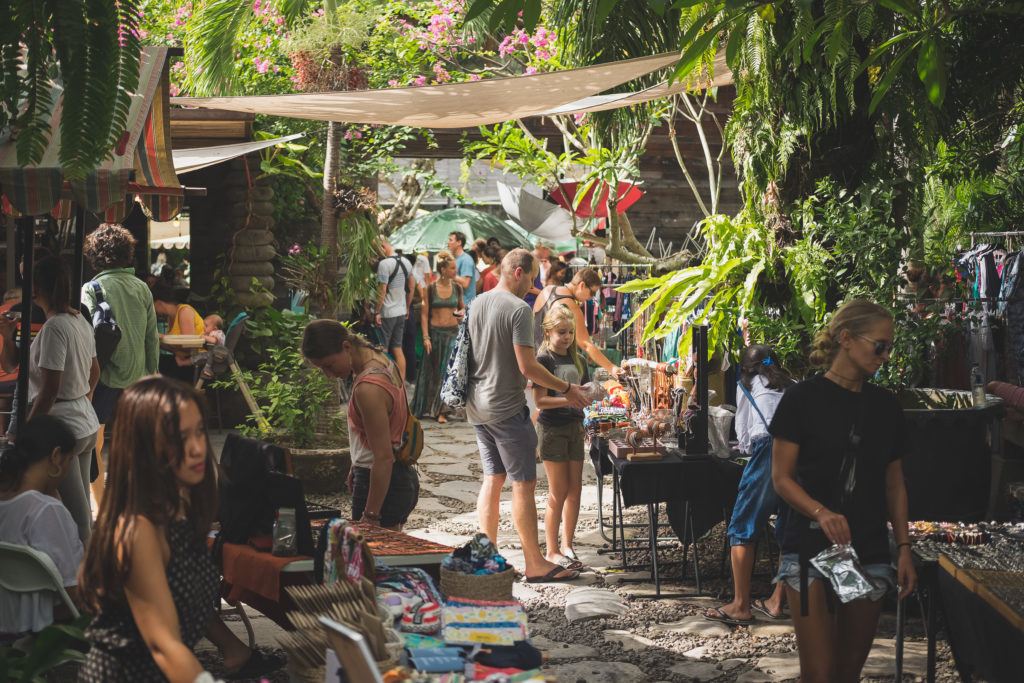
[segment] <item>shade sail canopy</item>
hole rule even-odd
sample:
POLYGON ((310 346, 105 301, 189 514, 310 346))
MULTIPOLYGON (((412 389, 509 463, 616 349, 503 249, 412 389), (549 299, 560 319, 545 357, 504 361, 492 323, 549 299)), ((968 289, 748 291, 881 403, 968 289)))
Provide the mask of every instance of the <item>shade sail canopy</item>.
POLYGON ((189 148, 173 150, 172 154, 174 167, 177 174, 181 174, 205 168, 238 157, 302 137, 302 132, 282 137, 242 143, 196 148, 189 148))
POLYGON ((466 248, 477 238, 488 239, 495 236, 504 247, 531 247, 530 241, 524 233, 513 229, 504 221, 492 215, 467 208, 453 208, 434 212, 413 219, 397 230, 388 238, 393 247, 406 253, 425 251, 434 252, 447 249, 449 233, 457 231, 464 233, 467 239, 466 248))
POLYGON ((433 86, 340 92, 205 98, 178 97, 171 100, 179 105, 348 123, 394 125, 430 128, 462 128, 493 124, 533 116, 598 93, 674 64, 679 57, 675 52, 616 62, 583 68, 530 75, 433 86))
POLYGON ((167 47, 145 47, 140 58, 139 84, 131 99, 125 131, 108 158, 80 182, 66 183, 60 163, 60 123, 64 102, 64 91, 59 83, 51 83, 53 105, 50 135, 46 149, 39 164, 23 166, 18 163, 16 146, 9 129, 0 133, 0 192, 3 196, 4 211, 28 215, 51 213, 60 218, 70 217, 72 201, 93 213, 103 213, 106 220, 120 220, 128 210, 126 195, 138 190, 140 203, 150 217, 169 221, 181 208, 181 198, 168 190, 180 188, 170 157, 168 97, 167 47), (138 188, 153 188, 152 194, 138 188))
POLYGON ((619 93, 590 96, 555 108, 544 113, 544 115, 576 114, 603 111, 626 107, 661 99, 683 92, 730 85, 733 83, 733 75, 726 63, 724 52, 719 52, 714 62, 713 77, 706 79, 690 79, 673 83, 666 81, 641 91, 630 93, 619 93))

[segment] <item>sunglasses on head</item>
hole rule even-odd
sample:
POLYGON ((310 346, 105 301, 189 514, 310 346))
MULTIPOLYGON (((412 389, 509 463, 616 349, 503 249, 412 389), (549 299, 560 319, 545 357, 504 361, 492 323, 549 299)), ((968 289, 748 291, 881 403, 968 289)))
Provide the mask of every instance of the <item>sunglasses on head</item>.
POLYGON ((873 351, 876 356, 882 356, 892 351, 894 347, 894 343, 883 340, 876 340, 863 335, 858 335, 857 336, 873 344, 873 351))

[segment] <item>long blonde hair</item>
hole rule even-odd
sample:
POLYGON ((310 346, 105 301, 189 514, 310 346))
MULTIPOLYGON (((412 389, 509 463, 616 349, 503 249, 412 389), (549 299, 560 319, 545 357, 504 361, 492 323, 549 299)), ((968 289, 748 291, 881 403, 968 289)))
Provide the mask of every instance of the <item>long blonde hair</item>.
POLYGON ((893 321, 892 314, 882 306, 865 299, 853 299, 843 304, 835 313, 826 327, 818 331, 812 343, 810 361, 813 366, 827 369, 835 359, 840 349, 839 338, 844 329, 854 336, 865 334, 875 324, 881 321, 893 321))
POLYGON ((567 354, 579 372, 582 378, 585 374, 585 367, 576 340, 576 321, 574 313, 565 306, 552 306, 544 317, 542 324, 544 335, 540 351, 549 350, 548 333, 563 323, 568 324, 573 330, 573 339, 567 350, 567 354))

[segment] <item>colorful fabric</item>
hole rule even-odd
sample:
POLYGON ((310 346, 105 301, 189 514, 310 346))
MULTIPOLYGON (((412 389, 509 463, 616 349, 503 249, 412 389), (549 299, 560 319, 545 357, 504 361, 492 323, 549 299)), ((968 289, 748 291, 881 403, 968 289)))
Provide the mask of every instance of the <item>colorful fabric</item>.
POLYGON ((406 606, 401 622, 401 631, 427 634, 437 634, 441 628, 441 607, 437 602, 418 600, 406 606))
POLYGON ((510 645, 528 638, 528 628, 527 615, 521 604, 516 601, 503 601, 499 602, 453 599, 446 602, 442 614, 444 641, 450 644, 461 644, 510 645))
MULTIPOLYGON (((165 62, 160 78, 160 84, 144 124, 142 143, 138 146, 134 157, 136 178, 138 182, 157 188, 179 188, 180 184, 175 171, 171 149, 169 105, 169 63, 165 62)), ((138 200, 146 216, 155 221, 170 221, 180 213, 183 205, 182 196, 167 194, 146 193, 138 196, 138 200)))
POLYGON ((443 568, 465 574, 484 575, 504 572, 509 566, 505 558, 500 554, 492 541, 484 533, 477 533, 472 540, 464 546, 453 551, 443 562, 443 568))
POLYGON ((411 408, 416 416, 422 418, 426 417, 435 418, 450 411, 441 399, 440 394, 443 370, 447 368, 454 348, 458 326, 451 327, 430 327, 431 351, 420 364, 416 382, 416 387, 411 408))

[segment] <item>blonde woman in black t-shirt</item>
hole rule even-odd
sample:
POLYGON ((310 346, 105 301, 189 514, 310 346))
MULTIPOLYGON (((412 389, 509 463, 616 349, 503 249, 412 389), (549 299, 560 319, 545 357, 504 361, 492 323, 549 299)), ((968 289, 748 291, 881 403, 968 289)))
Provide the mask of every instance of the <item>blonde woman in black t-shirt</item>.
POLYGON ((783 395, 770 428, 774 438, 772 475, 776 491, 793 509, 785 529, 778 581, 784 582, 795 626, 803 683, 844 683, 857 681, 874 639, 883 596, 896 584, 903 598, 917 585, 909 544, 907 501, 901 462, 905 443, 903 414, 894 394, 867 382, 889 358, 893 344, 893 319, 887 310, 869 301, 853 300, 844 304, 815 339, 811 362, 828 370, 791 388, 783 395), (842 604, 826 590, 826 580, 809 563, 810 558, 832 544, 851 544, 877 588, 869 597, 842 604), (897 571, 893 571, 886 522, 891 522, 898 550, 897 571))

